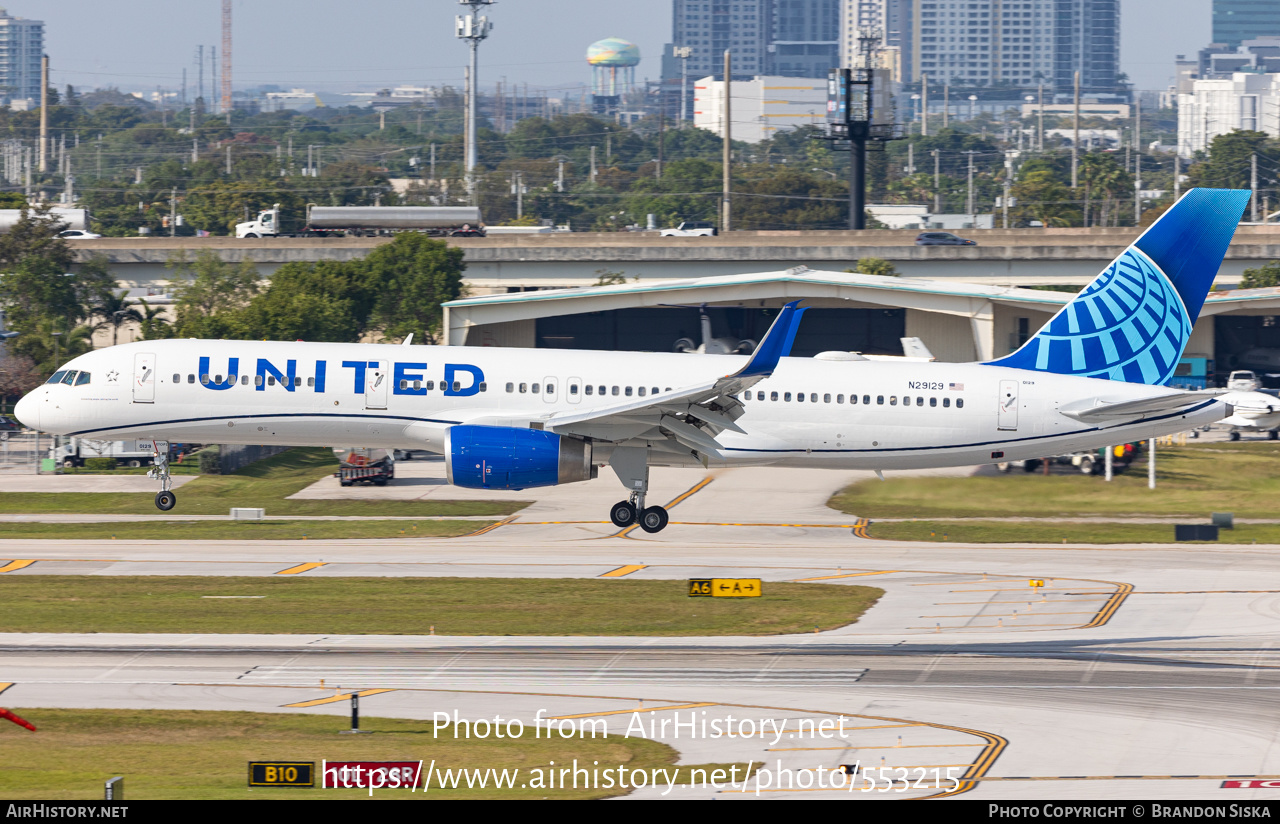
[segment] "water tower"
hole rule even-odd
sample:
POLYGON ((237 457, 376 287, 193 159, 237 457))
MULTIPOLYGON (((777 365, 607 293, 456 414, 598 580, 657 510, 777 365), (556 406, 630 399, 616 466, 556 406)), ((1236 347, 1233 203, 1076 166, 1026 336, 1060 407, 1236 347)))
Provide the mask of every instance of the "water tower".
POLYGON ((635 86, 635 67, 640 61, 639 49, 634 43, 618 38, 607 38, 588 46, 587 59, 593 70, 593 111, 598 114, 613 114, 618 110, 621 98, 635 86))

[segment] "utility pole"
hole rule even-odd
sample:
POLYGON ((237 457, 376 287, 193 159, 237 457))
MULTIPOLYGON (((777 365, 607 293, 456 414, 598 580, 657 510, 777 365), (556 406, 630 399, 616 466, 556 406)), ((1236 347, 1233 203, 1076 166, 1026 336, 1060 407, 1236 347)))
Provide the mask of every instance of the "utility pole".
POLYGON ((921 92, 922 114, 922 123, 921 136, 928 136, 928 74, 922 72, 921 92))
POLYGON ((222 7, 222 65, 221 90, 222 106, 230 125, 230 116, 233 108, 232 97, 232 0, 223 0, 222 7))
POLYGON ((1042 82, 1039 87, 1038 122, 1038 144, 1037 149, 1040 153, 1044 151, 1044 86, 1042 82))
POLYGON ((523 174, 520 170, 513 173, 513 188, 517 203, 517 220, 523 218, 523 174))
POLYGON ((723 116, 722 199, 721 224, 721 231, 728 233, 731 229, 730 180, 731 172, 731 52, 727 48, 724 53, 723 116))
POLYGON ((968 158, 968 179, 967 188, 966 211, 972 218, 972 222, 976 224, 974 202, 973 181, 974 177, 973 156, 976 152, 974 151, 966 151, 968 158))
POLYGON ((686 120, 687 114, 687 90, 688 86, 687 63, 688 59, 692 56, 693 48, 689 46, 673 47, 673 56, 681 60, 682 71, 681 84, 680 107, 680 112, 677 120, 682 124, 686 120))
POLYGON ((565 160, 561 158, 557 160, 558 166, 556 185, 556 189, 558 193, 562 193, 565 191, 564 186, 564 170, 565 160))
POLYGON ((949 124, 949 78, 944 81, 944 91, 943 124, 943 129, 947 128, 949 124))
POLYGON ((1180 189, 1180 157, 1175 149, 1173 160, 1173 178, 1174 196, 1175 202, 1179 199, 1181 194, 1180 189))
POLYGON ((1141 218, 1141 195, 1140 193, 1142 184, 1141 177, 1141 154, 1140 152, 1135 155, 1134 202, 1134 209, 1135 227, 1139 225, 1141 218))
POLYGON ((41 106, 40 129, 39 162, 39 172, 43 174, 48 173, 48 121, 49 99, 48 91, 49 87, 49 56, 45 54, 42 58, 41 81, 41 106))
POLYGON ((596 147, 591 145, 590 150, 589 159, 590 167, 589 176, 591 183, 595 183, 597 174, 596 159, 596 147))
POLYGON ((930 151, 934 158, 934 206, 933 208, 934 214, 941 214, 940 181, 940 153, 938 149, 930 151))
POLYGON ((230 144, 226 148, 226 173, 229 177, 232 173, 232 150, 230 144))
POLYGON ((479 8, 492 4, 495 0, 459 0, 460 4, 469 7, 469 16, 460 15, 456 17, 456 36, 467 41, 470 49, 470 62, 466 80, 467 90, 467 117, 465 143, 465 164, 466 186, 472 205, 476 205, 477 194, 476 190, 475 169, 477 162, 476 128, 477 118, 478 46, 490 33, 492 26, 487 16, 478 16, 479 8))
POLYGON ((1005 175, 1003 183, 1002 210, 1003 208, 1003 229, 1009 229, 1009 212, 1011 185, 1011 180, 1013 172, 1013 152, 1006 152, 1005 163, 1005 175))
POLYGON ((660 108, 658 153, 657 163, 655 171, 655 179, 661 179, 664 160, 665 140, 665 107, 660 108))
POLYGON ((1080 137, 1080 73, 1077 69, 1074 76, 1074 131, 1072 149, 1072 163, 1071 167, 1072 175, 1072 189, 1078 188, 1078 152, 1080 137))
POLYGON ((430 143, 430 157, 429 161, 430 165, 430 179, 434 181, 436 178, 436 143, 430 143))
POLYGON ((1251 197, 1250 201, 1251 207, 1251 222, 1258 223, 1258 211, 1257 190, 1258 186, 1257 173, 1257 154, 1253 153, 1251 157, 1251 197))
POLYGON ((171 238, 176 235, 176 196, 177 190, 175 186, 171 191, 171 211, 169 225, 171 238))

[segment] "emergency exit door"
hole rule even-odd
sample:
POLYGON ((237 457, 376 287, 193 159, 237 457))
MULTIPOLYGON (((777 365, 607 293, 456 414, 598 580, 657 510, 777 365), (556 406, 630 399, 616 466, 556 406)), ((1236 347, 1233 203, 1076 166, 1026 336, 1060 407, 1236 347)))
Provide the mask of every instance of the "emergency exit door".
POLYGON ((388 388, 390 382, 387 369, 388 364, 387 361, 369 362, 366 372, 366 409, 387 409, 388 388))
POLYGON ((1001 380, 999 384, 999 394, 998 429, 1014 431, 1018 430, 1019 382, 1015 380, 1001 380))
POLYGON ((155 397, 156 355, 148 353, 140 353, 135 355, 132 394, 134 403, 154 403, 155 397))

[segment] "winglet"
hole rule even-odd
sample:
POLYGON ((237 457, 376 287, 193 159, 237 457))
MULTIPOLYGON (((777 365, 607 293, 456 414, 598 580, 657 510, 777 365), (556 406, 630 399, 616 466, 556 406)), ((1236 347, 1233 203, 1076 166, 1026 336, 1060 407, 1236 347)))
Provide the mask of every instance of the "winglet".
POLYGON ((746 364, 740 370, 729 377, 765 377, 771 374, 776 367, 780 358, 789 355, 793 343, 800 318, 805 310, 796 308, 800 301, 794 301, 785 305, 746 364))

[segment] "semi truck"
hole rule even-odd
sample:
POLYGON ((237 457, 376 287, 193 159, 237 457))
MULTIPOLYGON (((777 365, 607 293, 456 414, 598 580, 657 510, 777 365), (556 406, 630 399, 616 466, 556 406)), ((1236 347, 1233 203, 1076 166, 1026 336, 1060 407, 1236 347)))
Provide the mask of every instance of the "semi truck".
POLYGON ((394 476, 394 458, 384 449, 349 447, 334 447, 333 451, 340 464, 339 470, 333 476, 339 479, 341 486, 350 486, 357 483, 385 486, 394 476))
POLYGON ((336 207, 308 206, 305 228, 299 233, 289 234, 280 231, 280 204, 275 204, 272 209, 261 211, 255 220, 236 224, 236 238, 351 236, 379 236, 411 231, 440 236, 484 236, 479 208, 458 206, 440 207, 336 207))
MULTIPOLYGON (((89 229, 90 215, 87 209, 60 207, 52 207, 49 211, 49 216, 57 219, 67 224, 66 229, 86 231, 89 229)), ((22 209, 0 209, 0 234, 10 231, 21 218, 22 209)), ((31 208, 28 213, 35 213, 36 209, 31 208)))
POLYGON ((153 454, 153 440, 102 440, 73 437, 64 443, 54 446, 48 456, 64 467, 69 468, 84 466, 86 460, 92 458, 113 458, 119 466, 139 467, 152 464, 153 454))

